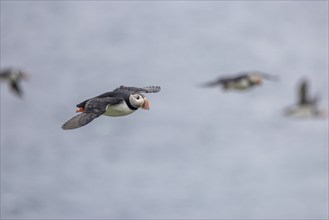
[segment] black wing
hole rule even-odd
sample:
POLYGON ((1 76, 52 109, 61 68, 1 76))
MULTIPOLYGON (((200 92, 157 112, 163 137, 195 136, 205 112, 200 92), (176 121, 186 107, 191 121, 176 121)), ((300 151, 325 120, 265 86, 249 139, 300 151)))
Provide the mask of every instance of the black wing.
POLYGON ((89 123, 96 118, 100 116, 100 115, 92 113, 82 113, 72 118, 66 122, 62 125, 62 129, 66 130, 78 128, 83 126, 89 123))
POLYGON ((240 74, 238 75, 233 77, 229 77, 221 78, 220 81, 223 82, 227 83, 228 82, 237 82, 243 79, 248 79, 248 74, 240 74))
POLYGON ((230 77, 222 77, 218 79, 219 84, 224 84, 224 85, 229 83, 233 83, 231 82, 235 83, 245 79, 248 79, 248 75, 246 74, 241 74, 236 76, 230 77))
POLYGON ((298 93, 299 91, 298 98, 299 98, 298 103, 302 105, 303 104, 307 104, 309 101, 309 99, 307 95, 308 91, 308 84, 307 80, 304 79, 300 84, 299 86, 299 90, 298 93))
POLYGON ((232 82, 236 82, 241 81, 239 80, 249 77, 245 74, 241 74, 237 76, 230 76, 220 77, 216 80, 204 83, 203 85, 202 83, 202 86, 207 87, 212 87, 220 85, 224 85, 224 86, 232 82))
POLYGON ((123 94, 119 92, 116 91, 121 91, 117 89, 116 90, 109 92, 104 93, 93 98, 88 99, 76 105, 78 108, 85 107, 86 104, 89 100, 97 98, 110 98, 114 99, 117 98, 117 100, 120 96, 123 100, 125 98, 123 94))
POLYGON ((267 80, 274 81, 279 81, 279 77, 276 75, 269 74, 264 72, 257 72, 258 75, 267 80))
POLYGON ((11 81, 10 84, 10 86, 12 90, 13 91, 19 96, 21 97, 22 95, 22 91, 20 87, 21 86, 19 86, 17 81, 11 81))
POLYGON ((279 81, 279 77, 278 76, 267 73, 260 71, 246 71, 244 72, 240 72, 235 75, 237 76, 231 77, 227 77, 222 79, 225 81, 232 81, 236 82, 239 81, 244 78, 247 78, 252 75, 258 75, 258 76, 268 80, 275 81, 279 81))
POLYGON ((201 84, 202 87, 212 87, 217 86, 222 83, 218 80, 213 80, 215 81, 211 81, 201 84))
POLYGON ((63 124, 62 128, 65 130, 78 128, 84 126, 89 123, 93 120, 101 115, 106 112, 106 108, 108 105, 112 105, 117 104, 123 101, 123 99, 121 98, 110 97, 106 97, 104 98, 92 98, 86 101, 85 106, 84 104, 85 111, 69 120, 65 123, 63 124))
POLYGON ((4 69, 0 71, 0 79, 9 79, 9 77, 11 73, 11 69, 4 69))
POLYGON ((121 85, 120 87, 115 89, 114 91, 118 91, 122 90, 131 91, 133 93, 156 93, 160 91, 161 89, 161 87, 159 86, 149 86, 141 88, 135 87, 128 87, 121 85))

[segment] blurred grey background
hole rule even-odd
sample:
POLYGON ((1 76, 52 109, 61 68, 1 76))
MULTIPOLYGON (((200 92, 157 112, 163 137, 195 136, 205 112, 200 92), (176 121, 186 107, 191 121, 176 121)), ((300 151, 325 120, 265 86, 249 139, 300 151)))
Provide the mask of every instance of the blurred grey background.
POLYGON ((22 82, 24 97, 20 99, 11 94, 6 85, 1 83, 1 218, 6 219, 113 219, 164 218, 267 219, 328 219, 328 119, 298 120, 287 118, 282 115, 283 108, 296 102, 296 84, 302 76, 311 79, 311 93, 321 96, 320 107, 328 107, 328 1, 169 1, 123 1, 1 1, 1 68, 10 67, 22 68, 31 74, 30 82, 22 82), (75 114, 76 104, 86 99, 114 89, 120 85, 137 86, 161 85, 161 93, 147 95, 151 106, 150 112, 141 110, 122 118, 100 117, 85 127, 70 131, 63 131, 60 126, 75 114), (280 76, 280 82, 265 82, 262 86, 245 93, 223 92, 218 89, 199 88, 199 84, 221 76, 245 70, 259 70, 280 76))

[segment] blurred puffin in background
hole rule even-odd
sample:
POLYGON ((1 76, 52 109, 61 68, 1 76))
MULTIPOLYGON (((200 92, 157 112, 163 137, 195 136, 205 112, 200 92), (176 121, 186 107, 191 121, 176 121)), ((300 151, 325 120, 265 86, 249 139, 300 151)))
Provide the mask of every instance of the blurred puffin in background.
POLYGON ((149 110, 149 100, 141 93, 156 93, 160 91, 160 86, 150 86, 141 88, 133 87, 120 86, 114 90, 86 100, 76 105, 79 108, 75 111, 82 113, 74 117, 63 124, 62 128, 66 130, 78 128, 84 126, 89 123, 93 120, 102 115, 108 116, 117 117, 128 115, 134 112, 138 109, 141 108, 145 110, 149 110))
POLYGON ((17 96, 22 97, 23 93, 20 83, 23 80, 27 80, 29 76, 28 74, 20 69, 12 68, 7 68, 0 71, 0 80, 3 81, 7 81, 10 88, 12 92, 14 92, 17 96))
POLYGON ((278 77, 263 72, 257 71, 249 71, 247 72, 241 72, 232 76, 222 77, 220 77, 216 80, 205 83, 201 86, 206 87, 212 87, 221 86, 224 91, 231 90, 241 91, 245 91, 260 85, 262 84, 264 79, 275 81, 278 81, 278 77))
POLYGON ((312 99, 309 95, 309 81, 305 78, 300 81, 300 82, 297 89, 298 95, 298 102, 293 106, 288 107, 284 110, 284 114, 291 117, 298 118, 326 118, 328 114, 326 110, 320 110, 317 105, 318 103, 318 97, 313 97, 312 99))

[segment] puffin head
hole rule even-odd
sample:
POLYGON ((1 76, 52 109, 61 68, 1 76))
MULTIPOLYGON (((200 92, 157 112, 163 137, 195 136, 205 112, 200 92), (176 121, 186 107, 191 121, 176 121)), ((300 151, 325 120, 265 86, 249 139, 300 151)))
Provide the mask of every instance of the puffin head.
POLYGON ((149 108, 149 102, 148 100, 144 95, 140 94, 132 94, 131 96, 130 94, 129 100, 132 106, 136 108, 141 108, 145 110, 149 110, 150 106, 149 108))
POLYGON ((262 84, 262 77, 260 75, 256 74, 253 74, 249 76, 249 79, 253 84, 260 85, 262 84))

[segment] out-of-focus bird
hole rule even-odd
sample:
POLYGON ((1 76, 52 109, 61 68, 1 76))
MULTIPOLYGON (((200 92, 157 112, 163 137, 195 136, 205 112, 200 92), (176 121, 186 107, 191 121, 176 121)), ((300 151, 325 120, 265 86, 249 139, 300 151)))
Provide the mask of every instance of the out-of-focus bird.
POLYGON ((8 83, 8 84, 13 92, 20 97, 22 97, 23 93, 21 88, 20 83, 23 80, 27 80, 28 78, 28 74, 20 69, 11 68, 7 68, 0 71, 0 77, 1 81, 7 81, 8 83))
POLYGON ((318 97, 313 97, 312 99, 309 95, 309 83, 307 79, 302 79, 300 83, 298 85, 298 102, 293 106, 291 106, 285 109, 284 112, 285 115, 297 118, 307 118, 318 117, 322 118, 327 117, 327 112, 324 110, 320 110, 317 105, 318 103, 318 97))
POLYGON ((138 109, 141 108, 145 110, 149 110, 149 100, 141 93, 156 93, 160 91, 160 86, 150 86, 141 88, 121 86, 114 90, 86 100, 77 105, 78 109, 77 108, 76 112, 82 112, 82 113, 74 117, 63 124, 62 128, 65 130, 78 128, 84 126, 89 123, 96 118, 102 115, 116 117, 128 115, 134 112, 138 109))
POLYGON ((246 72, 241 72, 235 75, 231 76, 224 77, 220 77, 216 80, 205 83, 201 86, 206 87, 210 87, 221 86, 226 92, 226 90, 230 90, 245 91, 257 86, 261 85, 264 79, 275 81, 277 81, 278 77, 263 72, 257 71, 250 71, 246 72))

